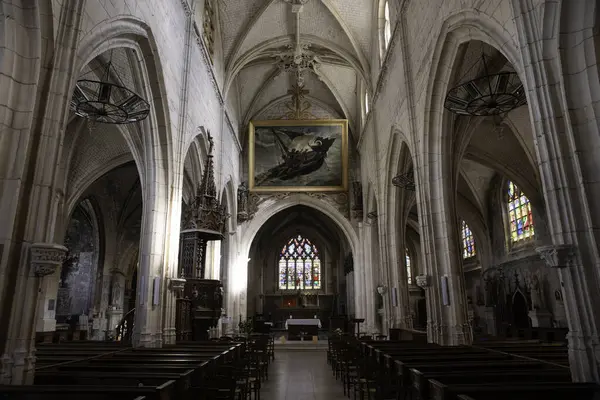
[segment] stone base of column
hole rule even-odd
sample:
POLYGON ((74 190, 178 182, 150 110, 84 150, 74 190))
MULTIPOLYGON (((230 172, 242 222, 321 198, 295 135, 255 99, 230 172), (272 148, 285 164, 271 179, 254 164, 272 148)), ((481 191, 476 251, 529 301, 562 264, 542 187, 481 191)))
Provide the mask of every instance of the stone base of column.
POLYGON ((0 362, 1 362, 0 379, 1 384, 6 385, 10 384, 12 379, 12 369, 14 364, 13 357, 6 353, 1 357, 0 362))
POLYGON ((450 334, 450 345, 456 346, 465 345, 471 345, 473 341, 472 329, 470 324, 466 323, 468 324, 457 325, 452 328, 450 334))
POLYGON ((531 320, 532 327, 537 328, 537 327, 544 328, 552 328, 552 314, 545 310, 533 310, 529 311, 528 315, 531 320))
POLYGON ((600 382, 600 338, 597 336, 587 336, 580 333, 571 331, 567 334, 569 357, 569 362, 573 380, 577 382, 600 382))
POLYGON ((176 329, 174 328, 165 328, 167 329, 163 329, 162 340, 163 338, 163 343, 167 345, 172 345, 176 344, 176 329))
POLYGON ((29 384, 33 384, 35 364, 35 348, 28 352, 25 348, 20 348, 15 350, 12 357, 14 361, 12 367, 11 380, 10 384, 18 385, 29 384))

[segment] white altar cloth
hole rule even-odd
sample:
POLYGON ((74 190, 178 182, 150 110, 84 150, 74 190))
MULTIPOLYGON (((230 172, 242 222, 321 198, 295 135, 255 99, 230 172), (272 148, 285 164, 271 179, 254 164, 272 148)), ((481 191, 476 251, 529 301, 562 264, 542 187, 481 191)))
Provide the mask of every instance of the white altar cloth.
POLYGON ((285 323, 285 327, 287 331, 289 325, 317 325, 319 329, 320 328, 322 327, 320 319, 287 319, 285 323))

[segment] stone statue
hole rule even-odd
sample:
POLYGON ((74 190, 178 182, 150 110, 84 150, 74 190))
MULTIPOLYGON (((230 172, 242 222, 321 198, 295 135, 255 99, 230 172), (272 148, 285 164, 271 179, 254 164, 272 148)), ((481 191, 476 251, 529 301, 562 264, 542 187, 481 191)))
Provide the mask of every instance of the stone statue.
POLYGON ((112 305, 120 308, 121 304, 121 285, 119 281, 119 279, 116 279, 113 284, 112 293, 112 305))
POLYGON ((248 200, 249 202, 249 191, 247 187, 245 182, 242 182, 237 190, 238 214, 238 221, 242 222, 247 220, 249 217, 248 200))
POLYGON ((537 276, 538 275, 534 275, 531 281, 531 305, 533 310, 540 310, 544 308, 539 280, 537 276))

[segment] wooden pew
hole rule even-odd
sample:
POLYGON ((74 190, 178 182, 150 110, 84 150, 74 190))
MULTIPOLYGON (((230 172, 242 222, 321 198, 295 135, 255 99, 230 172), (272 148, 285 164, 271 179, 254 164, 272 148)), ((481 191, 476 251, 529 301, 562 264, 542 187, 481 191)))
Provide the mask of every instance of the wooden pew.
POLYGON ((475 382, 478 384, 503 383, 510 383, 508 384, 533 382, 566 383, 571 382, 571 378, 570 371, 556 368, 542 369, 536 367, 532 368, 525 368, 516 370, 500 371, 496 369, 487 370, 475 369, 469 371, 461 370, 442 371, 430 370, 423 372, 413 368, 410 369, 410 377, 413 395, 414 399, 430 399, 430 391, 429 380, 436 380, 445 384, 471 384, 475 382))
POLYGON ((436 400, 456 400, 459 395, 463 395, 462 400, 465 400, 464 394, 475 400, 530 400, 534 399, 555 400, 577 399, 578 400, 592 400, 594 395, 598 393, 598 385, 593 383, 532 383, 524 384, 520 383, 502 384, 493 384, 447 385, 435 380, 429 380, 430 387, 431 399, 436 400))
MULTIPOLYGON (((95 347, 93 343, 83 346, 56 345, 60 350, 57 356, 50 356, 53 345, 47 346, 45 350, 47 363, 60 362, 40 367, 36 372, 35 383, 41 385, 72 385, 76 388, 105 385, 136 386, 140 384, 152 386, 158 386, 168 380, 174 382, 174 392, 177 399, 187 399, 202 397, 202 387, 209 372, 219 366, 233 361, 242 356, 243 344, 211 342, 169 346, 161 348, 124 348, 120 346, 100 345, 95 347), (78 357, 88 356, 102 350, 101 354, 83 359, 78 357)), ((145 393, 146 398, 151 398, 145 393)))
POLYGON ((133 400, 142 396, 147 400, 178 400, 175 396, 175 381, 168 381, 159 386, 147 386, 143 387, 131 386, 77 386, 45 385, 0 385, 0 397, 4 397, 11 400, 46 400, 50 399, 73 400, 79 400, 83 399, 88 400, 133 400))
POLYGON ((158 387, 168 381, 175 381, 175 398, 184 400, 192 398, 190 391, 192 384, 193 368, 180 373, 150 372, 130 371, 132 372, 117 372, 81 371, 61 371, 57 370, 43 371, 36 372, 34 383, 36 385, 69 385, 73 386, 77 385, 104 386, 154 386, 158 387))

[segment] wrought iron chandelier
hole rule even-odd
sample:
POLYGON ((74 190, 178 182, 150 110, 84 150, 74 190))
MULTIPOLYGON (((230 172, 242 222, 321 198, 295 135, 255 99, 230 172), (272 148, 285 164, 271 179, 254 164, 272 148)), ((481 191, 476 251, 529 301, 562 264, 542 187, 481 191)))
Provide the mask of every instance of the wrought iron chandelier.
POLYGON ((480 60, 473 65, 465 75, 466 76, 474 69, 483 71, 481 75, 474 79, 467 80, 463 77, 460 84, 449 90, 446 97, 444 107, 455 114, 477 116, 491 116, 504 114, 527 103, 524 87, 515 71, 504 71, 496 73, 489 73, 487 56, 483 53, 480 60))
POLYGON ((112 65, 112 53, 100 80, 88 79, 81 79, 77 81, 71 102, 71 107, 77 115, 87 119, 93 123, 118 124, 125 124, 142 121, 149 115, 150 109, 149 103, 130 89, 124 86, 115 69, 112 65), (110 83, 111 79, 118 83, 110 83))
POLYGON ((392 184, 403 189, 412 191, 416 191, 416 185, 414 181, 413 173, 412 169, 406 173, 395 176, 392 180, 392 184))

